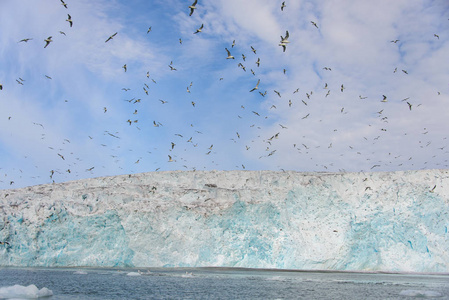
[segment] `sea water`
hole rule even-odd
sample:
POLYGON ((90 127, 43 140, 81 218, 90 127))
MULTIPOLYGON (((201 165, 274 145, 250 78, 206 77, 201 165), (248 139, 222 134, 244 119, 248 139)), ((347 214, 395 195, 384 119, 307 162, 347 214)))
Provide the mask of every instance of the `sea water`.
POLYGON ((50 299, 205 299, 368 299, 402 299, 425 298, 449 299, 449 275, 397 274, 373 273, 293 271, 223 268, 178 268, 172 269, 164 268, 118 269, 96 268, 3 268, 0 271, 0 299, 33 299, 37 298, 50 299))

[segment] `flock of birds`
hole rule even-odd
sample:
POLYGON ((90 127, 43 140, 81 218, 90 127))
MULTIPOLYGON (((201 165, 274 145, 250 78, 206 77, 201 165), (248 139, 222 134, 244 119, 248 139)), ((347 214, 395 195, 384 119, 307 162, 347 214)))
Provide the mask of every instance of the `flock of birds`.
MULTIPOLYGON (((261 137, 262 142, 266 148, 263 155, 259 155, 259 159, 273 156, 276 152, 275 146, 275 140, 279 139, 282 134, 282 130, 289 129, 280 123, 280 131, 268 137, 261 137)), ((137 96, 125 100, 133 106, 131 112, 134 117, 128 118, 126 121, 130 126, 135 125, 138 130, 142 130, 141 129, 138 117, 140 109, 136 108, 143 100, 137 96)), ((173 140, 169 146, 166 162, 171 162, 183 161, 183 168, 187 168, 195 169, 195 166, 188 166, 188 161, 178 156, 173 152, 178 146, 180 142, 173 140)), ((67 170, 62 170, 58 168, 48 170, 50 180, 54 181, 54 175, 66 173, 71 174, 76 162, 67 163, 67 170)), ((223 59, 230 60, 237 60, 233 54, 236 41, 234 40, 230 46, 224 48, 223 59)), ((282 48, 282 52, 286 52, 289 44, 290 33, 287 29, 284 36, 281 35, 278 46, 282 48)), ((295 151, 301 153, 308 153, 313 150, 311 146, 299 142, 292 145, 295 151)), ((247 91, 251 92, 258 92, 263 98, 269 94, 267 90, 260 90, 261 83, 261 79, 257 79, 257 81, 253 87, 247 91)), ((307 107, 310 101, 317 93, 312 90, 304 93, 305 98, 301 99, 301 104, 307 107)), ((197 7, 198 1, 196 0, 186 8, 186 12, 191 16, 197 11, 197 7)), ((381 123, 388 124, 388 118, 383 109, 376 113, 381 123)), ((248 58, 245 54, 241 54, 241 60, 236 66, 246 72, 246 67, 244 64, 248 58)), ((103 134, 115 139, 121 139, 119 132, 112 132, 105 130, 103 134)), ((408 97, 401 100, 407 104, 407 108, 410 112, 415 105, 408 97)), ((331 90, 329 84, 324 82, 323 89, 325 92, 324 98, 330 96, 331 90)), ((47 37, 49 38, 44 39, 43 48, 49 47, 53 41, 52 36, 47 37)), ((104 43, 111 43, 119 32, 115 32, 105 39, 104 43)), ((186 142, 194 147, 199 146, 194 140, 194 135, 187 139, 186 137, 186 142)), ((205 29, 203 23, 192 33, 196 35, 201 34, 205 29)), ((150 95, 150 86, 145 82, 142 87, 145 95, 150 95)), ((289 98, 285 103, 289 108, 298 104, 298 102, 289 98)), ((240 140, 241 136, 237 130, 235 136, 228 138, 235 143, 240 140)), ((74 27, 74 22, 71 15, 67 14, 67 22, 70 28, 74 27)), ((209 155, 214 153, 214 144, 211 144, 206 150, 204 154, 209 155)), ((261 114, 254 109, 250 114, 267 120, 267 116, 262 118, 261 114)), ((152 123, 153 127, 160 127, 164 126, 162 122, 154 120, 152 123)), ((168 66, 170 71, 178 71, 172 60, 168 66)), ((256 70, 260 67, 262 63, 259 56, 255 62, 256 70)), ((288 7, 284 0, 279 7, 282 12, 288 7)), ((91 175, 96 166, 92 166, 84 170, 91 175)), ((281 93, 277 90, 272 91, 279 99, 283 99, 281 93)), ((147 71, 146 78, 156 84, 156 80, 150 77, 150 73, 147 71)), ((58 157, 65 161, 67 155, 57 152, 58 157)), ((325 66, 321 69, 326 72, 331 72, 333 68, 325 66)), ((185 134, 175 133, 177 139, 184 139, 185 134)), ((342 84, 338 87, 341 93, 345 92, 346 87, 342 84)), ((373 163, 371 170, 380 167, 381 163, 373 163)), ((250 46, 251 52, 257 57, 257 50, 252 46, 250 46)), ((388 102, 388 97, 383 95, 379 102, 388 102)), ((304 120, 310 117, 310 113, 305 113, 300 119, 304 120)), ((311 26, 319 29, 318 24, 314 21, 310 21, 311 26)), ((331 163, 329 166, 321 165, 321 170, 324 171, 333 165, 331 163)), ((193 81, 187 87, 187 93, 191 92, 193 81)), ((111 156, 117 163, 120 158, 115 155, 111 154, 111 156)), ((26 43, 33 38, 26 38, 18 41, 26 43)), ((128 72, 128 67, 126 63, 122 67, 124 72, 128 72)), ((15 81, 22 85, 24 84, 24 80, 20 78, 15 81)), ((60 0, 62 5, 68 10, 68 7, 64 0, 60 0)), ((256 76, 256 71, 252 68, 250 68, 251 75, 256 76)), ((343 106, 340 110, 341 115, 347 113, 343 106)), ((236 165, 236 168, 246 169, 245 165, 241 163, 241 166, 236 165)), ((165 104, 170 101, 159 99, 160 104, 165 104)), ((144 158, 141 156, 133 163, 137 164, 144 158)), ((62 144, 70 144, 70 140, 66 138, 62 144)), ((249 151, 252 146, 247 144, 244 149, 249 151)), ((203 133, 195 129, 194 134, 198 135, 203 133)), ((128 92, 131 88, 122 88, 123 92, 128 92)), ((292 95, 299 93, 299 88, 293 91, 292 95)), ((104 114, 108 112, 108 107, 103 107, 104 114)), ((146 32, 148 35, 152 30, 151 25, 146 32)), ((44 128, 44 125, 40 123, 33 123, 36 125, 44 128)), ((251 127, 261 128, 255 122, 251 127)), ((382 136, 380 134, 373 139, 374 142, 382 136)), ((9 183, 12 187, 15 183, 12 178, 9 183)), ((406 75, 408 74, 407 70, 402 69, 402 73, 406 75)), ((195 107, 197 103, 191 100, 192 107, 195 107)), ((400 41, 396 39, 390 42, 395 44, 400 41)), ((276 109, 276 102, 269 109, 276 109)), ((360 101, 368 97, 360 95, 360 101)), ((281 73, 286 74, 287 70, 284 68, 281 73)), ((332 141, 326 148, 332 148, 332 141)), ((241 106, 242 111, 246 109, 243 104, 241 106)), ((179 37, 179 45, 183 42, 179 37)), ((49 75, 44 75, 49 79, 52 79, 49 75)), ((225 79, 221 77, 217 80, 221 81, 225 79)), ((0 90, 4 89, 1 83, 0 85, 0 90)), ((446 158, 444 166, 448 166, 446 158)), ((66 35, 62 30, 59 34, 66 35)), ((445 150, 446 144, 440 149, 445 150)), ((434 37, 440 39, 436 33, 434 37)), ((386 127, 380 130, 387 131, 386 127)), ((398 72, 397 67, 393 72, 398 72)), ((94 139, 89 134, 89 139, 94 139)), ((239 114, 237 118, 243 118, 239 114)), ((100 144, 105 148, 106 144, 100 144)), ((48 148, 55 150, 53 146, 48 148)), ((75 160, 81 161, 80 157, 75 160)), ((368 137, 364 139, 368 142, 368 137)), ((191 124, 192 129, 195 126, 191 124)), ((421 104, 416 105, 418 108, 421 104)), ((352 150, 353 146, 349 146, 352 150)), ((156 170, 160 170, 159 166, 156 170)))

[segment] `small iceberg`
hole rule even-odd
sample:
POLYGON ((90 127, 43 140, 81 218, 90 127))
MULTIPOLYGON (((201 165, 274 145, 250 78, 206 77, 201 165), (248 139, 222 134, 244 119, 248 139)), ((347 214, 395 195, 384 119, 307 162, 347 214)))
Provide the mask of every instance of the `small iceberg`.
POLYGON ((45 287, 39 290, 34 284, 27 286, 17 285, 6 287, 0 287, 0 299, 9 299, 13 298, 26 299, 34 299, 48 297, 52 296, 53 292, 49 289, 45 287))
POLYGON ((186 272, 185 274, 181 275, 181 277, 186 278, 190 278, 194 277, 193 273, 191 272, 186 272))
POLYGON ((421 298, 434 297, 440 297, 443 295, 440 293, 435 291, 427 290, 403 290, 398 294, 402 296, 415 297, 421 298))
POLYGON ((142 275, 138 272, 130 272, 125 275, 129 276, 140 276, 142 275))

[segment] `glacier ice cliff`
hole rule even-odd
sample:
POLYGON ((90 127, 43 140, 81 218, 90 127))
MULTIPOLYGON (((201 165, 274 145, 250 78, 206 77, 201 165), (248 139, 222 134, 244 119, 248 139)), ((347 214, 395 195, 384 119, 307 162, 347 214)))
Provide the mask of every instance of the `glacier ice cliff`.
POLYGON ((308 173, 261 171, 180 171, 158 172, 98 178, 0 191, 0 241, 9 242, 0 246, 0 266, 124 266, 147 267, 198 267, 209 266, 325 270, 425 272, 449 272, 449 170, 422 170, 414 171, 364 173, 308 173))

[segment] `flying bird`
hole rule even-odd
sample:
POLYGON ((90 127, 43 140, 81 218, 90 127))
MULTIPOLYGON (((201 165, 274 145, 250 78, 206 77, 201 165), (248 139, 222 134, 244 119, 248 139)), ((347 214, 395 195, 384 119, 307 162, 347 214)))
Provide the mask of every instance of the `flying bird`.
POLYGON ((147 31, 147 35, 150 31, 151 33, 152 27, 151 26, 150 26, 147 31))
POLYGON ((227 51, 228 57, 225 58, 227 59, 235 59, 234 56, 231 55, 230 51, 226 48, 224 49, 227 51))
POLYGON ((174 71, 178 70, 176 68, 172 66, 172 62, 173 64, 172 60, 171 62, 168 66, 170 67, 170 70, 174 71))
POLYGON ((285 7, 286 7, 285 2, 284 0, 281 5, 281 10, 282 12, 285 7))
POLYGON ((195 4, 196 5, 197 4, 197 0, 195 0, 193 4, 189 6, 190 10, 190 12, 189 16, 191 16, 196 8, 195 4))
POLYGON ((256 49, 252 46, 251 45, 251 49, 254 53, 255 55, 256 53, 256 49))
POLYGON ((127 70, 127 65, 125 64, 121 67, 123 68, 126 73, 127 70))
POLYGON ((68 8, 66 3, 62 0, 61 0, 61 4, 67 9, 68 8))
POLYGON ((70 14, 68 14, 68 19, 65 21, 68 21, 70 25, 71 28, 73 24, 70 14))
POLYGON ((114 38, 117 34, 117 32, 113 34, 105 41, 105 43, 109 41, 114 38))
POLYGON ((193 33, 196 34, 200 32, 202 32, 203 27, 203 23, 196 31, 196 32, 193 33))
POLYGON ((313 21, 311 21, 311 24, 317 28, 318 28, 317 24, 313 21))
POLYGON ((260 79, 259 79, 256 85, 253 89, 250 90, 250 92, 254 92, 253 91, 258 89, 258 86, 260 82, 260 79))
POLYGON ((43 47, 46 48, 52 41, 52 36, 49 36, 48 38, 44 40, 46 43, 47 44, 43 47))
POLYGON ((283 48, 283 52, 285 52, 287 44, 289 43, 288 39, 289 37, 289 33, 287 29, 285 37, 281 36, 281 40, 279 46, 282 46, 283 48))
POLYGON ((29 42, 27 41, 32 40, 32 38, 27 38, 20 40, 19 43, 22 42, 29 42))

